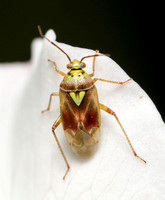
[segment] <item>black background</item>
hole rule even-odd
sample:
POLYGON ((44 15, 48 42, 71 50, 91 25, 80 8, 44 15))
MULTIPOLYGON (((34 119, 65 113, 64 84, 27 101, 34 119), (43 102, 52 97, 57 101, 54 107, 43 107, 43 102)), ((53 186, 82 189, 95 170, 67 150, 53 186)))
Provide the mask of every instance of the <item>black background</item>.
POLYGON ((49 28, 53 28, 56 32, 57 36, 57 41, 70 44, 70 45, 94 49, 98 49, 104 53, 110 53, 112 58, 147 92, 156 105, 164 120, 165 119, 164 92, 164 54, 163 56, 164 47, 163 42, 164 38, 163 29, 164 31, 163 8, 165 6, 158 1, 132 1, 90 0, 77 1, 69 0, 40 1, 7 0, 0 3, 0 62, 26 61, 30 59, 30 46, 32 39, 39 36, 37 28, 38 23, 45 33, 49 28))

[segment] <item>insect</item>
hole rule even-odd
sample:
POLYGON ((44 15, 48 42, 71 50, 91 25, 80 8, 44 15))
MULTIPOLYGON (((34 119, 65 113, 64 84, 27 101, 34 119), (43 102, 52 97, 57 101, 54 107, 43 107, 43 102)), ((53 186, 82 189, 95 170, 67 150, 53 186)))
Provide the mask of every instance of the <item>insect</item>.
POLYGON ((55 96, 60 96, 60 116, 57 118, 52 127, 52 132, 54 136, 61 153, 67 166, 66 172, 63 178, 64 180, 68 173, 70 166, 60 144, 55 132, 56 128, 62 123, 66 138, 72 149, 79 157, 84 158, 88 158, 92 156, 95 152, 100 135, 100 124, 101 126, 100 117, 100 109, 114 116, 116 119, 130 146, 134 155, 144 162, 147 162, 140 157, 139 157, 135 151, 122 125, 114 111, 99 102, 98 98, 97 91, 95 84, 96 81, 100 81, 123 85, 124 84, 131 80, 131 78, 123 82, 111 81, 100 78, 96 78, 92 79, 94 75, 95 71, 95 61, 96 57, 102 55, 98 51, 93 55, 88 55, 84 57, 80 60, 74 59, 72 62, 67 53, 58 46, 53 42, 48 39, 42 32, 40 26, 37 27, 42 38, 44 38, 56 47, 66 55, 69 61, 66 67, 70 70, 66 74, 58 69, 56 64, 57 63, 49 59, 47 60, 53 64, 57 73, 64 77, 60 85, 59 92, 55 92, 50 95, 49 101, 47 109, 43 110, 42 113, 49 111, 51 105, 52 97, 55 96), (82 60, 93 57, 93 71, 90 75, 83 70, 87 66, 82 60))

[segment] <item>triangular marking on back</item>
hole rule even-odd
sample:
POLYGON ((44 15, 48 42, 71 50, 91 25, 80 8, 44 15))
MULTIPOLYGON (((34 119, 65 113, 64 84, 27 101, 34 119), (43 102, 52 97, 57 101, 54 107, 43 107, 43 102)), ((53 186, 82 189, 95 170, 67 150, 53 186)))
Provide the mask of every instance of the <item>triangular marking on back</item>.
POLYGON ((80 105, 85 95, 85 91, 78 91, 76 92, 71 92, 69 93, 71 97, 78 107, 80 105))

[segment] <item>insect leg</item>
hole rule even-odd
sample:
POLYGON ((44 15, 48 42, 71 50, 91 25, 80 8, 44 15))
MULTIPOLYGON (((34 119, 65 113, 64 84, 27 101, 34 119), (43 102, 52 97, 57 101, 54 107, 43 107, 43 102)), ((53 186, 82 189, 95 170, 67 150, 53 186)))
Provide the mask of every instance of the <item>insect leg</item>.
POLYGON ((121 84, 122 85, 131 80, 133 79, 131 78, 123 82, 120 82, 107 80, 100 78, 94 78, 93 80, 93 84, 94 83, 99 80, 100 81, 102 81, 116 84, 121 84))
POLYGON ((49 59, 48 60, 48 61, 54 64, 55 69, 57 72, 58 73, 63 76, 65 76, 65 73, 59 70, 58 69, 55 61, 53 61, 49 59))
POLYGON ((144 162, 146 163, 146 161, 140 157, 138 156, 133 147, 124 129, 121 123, 115 113, 115 112, 111 110, 111 109, 106 106, 102 104, 99 104, 100 109, 101 109, 108 113, 112 115, 116 118, 117 121, 125 136, 134 154, 134 155, 144 162))
MULTIPOLYGON (((88 75, 91 77, 93 77, 95 72, 95 64, 96 56, 95 57, 94 55, 93 62, 93 72, 90 74, 88 75)), ((96 55, 100 52, 97 50, 96 51, 95 55, 96 55)))
POLYGON ((59 96, 59 93, 52 93, 50 96, 48 105, 47 109, 46 109, 40 112, 42 113, 46 112, 50 110, 51 100, 52 102, 52 96, 59 96))
POLYGON ((64 180, 66 176, 70 168, 70 167, 64 153, 62 149, 58 139, 55 133, 55 130, 61 122, 61 117, 60 115, 54 123, 52 127, 52 131, 58 146, 63 157, 67 166, 67 170, 63 178, 64 180))

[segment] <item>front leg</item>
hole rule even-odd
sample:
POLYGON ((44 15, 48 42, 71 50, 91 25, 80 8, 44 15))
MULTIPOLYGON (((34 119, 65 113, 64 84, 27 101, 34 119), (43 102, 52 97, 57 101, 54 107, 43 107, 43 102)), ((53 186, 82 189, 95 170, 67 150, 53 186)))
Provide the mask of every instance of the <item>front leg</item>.
POLYGON ((58 69, 55 61, 53 61, 49 59, 47 60, 52 63, 53 63, 54 66, 56 71, 58 71, 56 72, 63 76, 65 76, 65 73, 59 70, 58 69))
POLYGON ((122 85, 126 83, 131 80, 133 79, 131 78, 123 82, 115 81, 106 80, 101 78, 94 78, 93 80, 93 84, 94 83, 99 80, 100 81, 102 81, 116 84, 121 84, 122 85))
POLYGON ((133 147, 129 139, 129 138, 126 133, 122 125, 114 111, 113 111, 109 108, 106 106, 102 104, 99 104, 100 109, 101 109, 110 114, 114 116, 115 117, 117 121, 125 136, 134 154, 134 155, 144 162, 146 163, 146 161, 140 157, 138 156, 133 147))
MULTIPOLYGON (((95 57, 94 55, 93 62, 93 72, 90 74, 88 75, 91 77, 93 77, 95 72, 95 64, 96 56, 95 57)), ((95 55, 96 55, 100 52, 97 50, 96 51, 95 55)))

